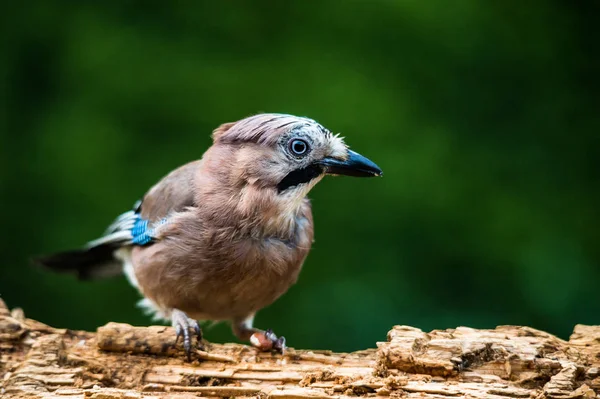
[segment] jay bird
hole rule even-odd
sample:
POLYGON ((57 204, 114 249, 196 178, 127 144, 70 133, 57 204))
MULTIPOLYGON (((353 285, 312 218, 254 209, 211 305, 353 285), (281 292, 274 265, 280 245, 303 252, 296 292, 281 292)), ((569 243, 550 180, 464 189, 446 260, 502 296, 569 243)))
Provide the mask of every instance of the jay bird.
POLYGON ((262 331, 253 327, 253 319, 256 312, 272 303, 295 283, 313 241, 313 220, 310 201, 305 195, 326 175, 346 175, 358 177, 382 176, 382 171, 375 163, 348 148, 342 139, 312 119, 283 114, 259 114, 231 123, 224 123, 212 133, 213 143, 200 159, 186 164, 169 173, 146 193, 130 210, 117 217, 102 236, 82 248, 37 258, 36 262, 55 271, 75 273, 81 280, 123 274, 144 298, 139 303, 157 318, 171 322, 189 358, 192 338, 195 333, 201 346, 202 332, 197 320, 230 321, 234 335, 262 350, 285 350, 285 338, 276 336, 271 330, 262 331))

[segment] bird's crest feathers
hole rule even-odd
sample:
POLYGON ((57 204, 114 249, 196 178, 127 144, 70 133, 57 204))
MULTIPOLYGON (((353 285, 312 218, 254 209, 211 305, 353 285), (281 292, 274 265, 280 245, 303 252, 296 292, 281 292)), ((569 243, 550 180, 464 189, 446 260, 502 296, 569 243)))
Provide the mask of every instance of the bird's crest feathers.
POLYGON ((275 114, 271 113, 255 115, 238 121, 223 124, 213 131, 212 136, 214 143, 230 143, 249 142, 268 145, 272 145, 276 143, 282 135, 291 130, 299 127, 312 125, 317 126, 327 135, 332 134, 315 121, 308 118, 284 114, 275 114))

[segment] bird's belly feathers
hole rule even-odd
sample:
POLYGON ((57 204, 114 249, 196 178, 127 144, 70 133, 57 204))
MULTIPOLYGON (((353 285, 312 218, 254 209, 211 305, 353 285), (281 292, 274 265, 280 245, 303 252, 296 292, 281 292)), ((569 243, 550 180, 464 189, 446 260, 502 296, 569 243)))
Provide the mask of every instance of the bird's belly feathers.
POLYGON ((184 240, 166 240, 147 247, 135 247, 132 253, 132 261, 138 286, 143 295, 163 309, 178 309, 197 319, 221 320, 245 317, 272 303, 295 283, 312 241, 312 235, 295 242, 291 242, 274 239, 239 239, 225 243, 212 241, 198 242, 188 242, 184 240))

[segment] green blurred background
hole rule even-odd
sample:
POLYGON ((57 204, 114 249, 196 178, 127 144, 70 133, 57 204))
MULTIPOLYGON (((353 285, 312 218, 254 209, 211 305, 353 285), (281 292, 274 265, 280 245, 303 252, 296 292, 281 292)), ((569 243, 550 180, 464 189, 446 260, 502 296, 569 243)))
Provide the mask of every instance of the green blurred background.
MULTIPOLYGON (((2 263, 0 270, 0 295, 11 307, 22 306, 28 316, 59 327, 93 329, 111 320, 143 325, 151 323, 135 306, 139 294, 122 279, 80 283, 73 278, 32 269, 27 256, 79 246, 103 232, 104 228, 168 171, 203 154, 215 126, 259 112, 280 112, 309 116, 345 136, 351 147, 376 161, 386 173, 383 179, 328 178, 311 192, 316 223, 316 242, 297 284, 277 302, 257 315, 256 325, 284 334, 292 346, 352 350, 374 346, 394 324, 407 324, 428 330, 463 325, 488 329, 500 324, 524 324, 567 338, 575 323, 600 324, 600 228, 600 100, 597 1, 330 1, 186 2, 126 1, 76 2, 39 0, 5 7, 3 23, 1 135, 2 263)), ((209 341, 233 340, 227 324, 206 331, 209 341)))

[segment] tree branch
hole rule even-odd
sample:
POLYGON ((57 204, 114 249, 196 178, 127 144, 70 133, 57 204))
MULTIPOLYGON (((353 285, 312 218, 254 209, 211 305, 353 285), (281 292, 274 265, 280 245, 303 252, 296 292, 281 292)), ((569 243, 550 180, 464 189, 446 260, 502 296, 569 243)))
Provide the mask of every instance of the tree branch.
POLYGON ((199 396, 222 397, 256 397, 280 399, 323 399, 351 397, 376 397, 438 398, 459 397, 482 398, 600 398, 600 327, 577 325, 568 342, 529 327, 500 326, 493 330, 477 330, 463 327, 427 333, 412 327, 396 326, 388 333, 387 342, 377 343, 377 348, 350 353, 334 353, 327 351, 290 350, 284 355, 261 353, 250 347, 236 344, 206 344, 206 350, 195 352, 191 363, 187 363, 171 327, 134 327, 125 324, 109 323, 94 333, 53 328, 25 317, 19 308, 10 312, 0 299, 0 396, 11 398, 89 398, 104 399, 154 397, 186 398, 199 396))

